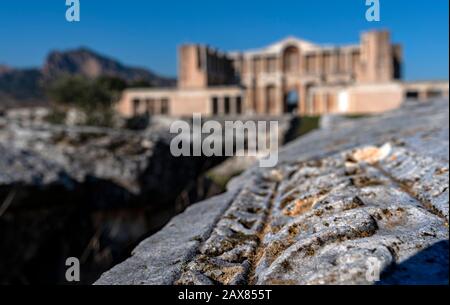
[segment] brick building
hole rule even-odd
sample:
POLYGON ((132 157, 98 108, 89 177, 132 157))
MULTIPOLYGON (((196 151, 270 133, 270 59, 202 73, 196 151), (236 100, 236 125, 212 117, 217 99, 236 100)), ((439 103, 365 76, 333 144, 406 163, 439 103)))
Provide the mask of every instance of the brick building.
POLYGON ((277 115, 288 112, 295 112, 301 115, 318 115, 326 113, 365 113, 380 112, 396 108, 407 98, 422 99, 438 96, 448 96, 448 81, 440 82, 424 82, 406 83, 401 81, 402 63, 402 49, 400 45, 391 43, 389 31, 371 31, 362 34, 359 44, 339 46, 331 45, 319 45, 292 37, 290 37, 261 49, 238 52, 221 52, 208 46, 192 44, 182 45, 179 49, 179 63, 178 84, 176 88, 142 88, 125 90, 117 106, 118 112, 127 117, 146 113, 152 115, 158 114, 177 116, 190 115, 194 112, 204 115, 266 114, 277 115))

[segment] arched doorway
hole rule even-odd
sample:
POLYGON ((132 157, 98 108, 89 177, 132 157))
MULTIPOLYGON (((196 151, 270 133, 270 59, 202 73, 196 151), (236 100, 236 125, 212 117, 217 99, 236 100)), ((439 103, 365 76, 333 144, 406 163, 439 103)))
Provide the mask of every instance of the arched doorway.
POLYGON ((299 71, 300 63, 300 53, 298 48, 294 46, 289 46, 284 50, 283 57, 283 72, 286 73, 295 73, 299 71))
POLYGON ((284 112, 286 113, 290 113, 297 112, 298 107, 300 99, 299 93, 298 90, 294 89, 292 89, 285 94, 284 101, 284 112))

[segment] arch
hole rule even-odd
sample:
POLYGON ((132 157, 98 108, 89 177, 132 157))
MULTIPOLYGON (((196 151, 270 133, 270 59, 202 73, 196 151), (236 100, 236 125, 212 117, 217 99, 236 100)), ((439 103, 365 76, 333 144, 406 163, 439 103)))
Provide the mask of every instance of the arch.
POLYGON ((298 47, 294 46, 289 46, 284 49, 283 54, 283 72, 286 73, 294 73, 299 71, 300 67, 300 51, 298 47))
POLYGON ((300 98, 299 92, 297 88, 292 88, 285 93, 284 98, 284 112, 289 113, 296 112, 299 104, 300 98))

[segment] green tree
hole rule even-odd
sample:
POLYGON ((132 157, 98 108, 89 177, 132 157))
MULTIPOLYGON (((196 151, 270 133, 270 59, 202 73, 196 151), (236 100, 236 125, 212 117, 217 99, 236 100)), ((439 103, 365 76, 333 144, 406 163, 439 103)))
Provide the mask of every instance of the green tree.
POLYGON ((89 81, 84 78, 77 76, 73 76, 69 77, 63 77, 51 83, 47 91, 49 97, 52 102, 58 105, 70 106, 79 107, 83 102, 89 89, 89 81))
POLYGON ((107 125, 112 117, 112 106, 118 99, 121 93, 126 87, 126 82, 119 78, 115 77, 103 76, 96 79, 89 79, 78 76, 67 76, 59 79, 51 84, 47 90, 49 98, 56 106, 73 107, 80 109, 86 113, 90 124, 107 125))
POLYGON ((142 79, 141 80, 137 80, 132 82, 127 86, 130 88, 138 88, 143 87, 141 88, 148 87, 152 87, 152 83, 149 81, 142 79))
POLYGON ((70 76, 61 78, 54 82, 49 86, 48 93, 51 101, 59 105, 78 107, 85 110, 101 107, 110 107, 115 101, 120 94, 126 87, 126 82, 119 78, 113 77, 103 76, 93 80, 87 79, 80 76, 70 76))

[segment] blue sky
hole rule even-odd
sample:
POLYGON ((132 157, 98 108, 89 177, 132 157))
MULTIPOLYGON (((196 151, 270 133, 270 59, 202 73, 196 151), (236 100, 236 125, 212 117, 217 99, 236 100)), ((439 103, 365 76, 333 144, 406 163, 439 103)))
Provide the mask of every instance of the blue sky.
POLYGON ((449 4, 448 0, 381 0, 381 21, 369 23, 365 20, 365 0, 258 0, 183 0, 127 0, 81 0, 81 23, 68 23, 65 19, 65 0, 2 0, 0 4, 0 63, 18 67, 40 66, 51 49, 64 49, 85 46, 115 58, 127 64, 143 66, 162 74, 176 76, 176 48, 180 43, 189 42, 207 43, 223 50, 235 50, 261 47, 290 35, 294 35, 318 43, 358 43, 360 32, 371 28, 389 28, 392 32, 393 40, 403 44, 405 59, 405 79, 448 79, 449 51, 449 4))

